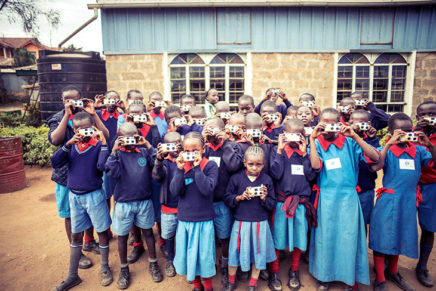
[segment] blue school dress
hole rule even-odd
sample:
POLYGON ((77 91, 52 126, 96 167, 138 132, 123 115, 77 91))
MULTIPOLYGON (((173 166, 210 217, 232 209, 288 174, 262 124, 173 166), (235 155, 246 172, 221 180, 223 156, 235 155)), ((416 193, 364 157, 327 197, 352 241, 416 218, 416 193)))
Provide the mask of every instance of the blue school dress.
POLYGON ((379 189, 377 195, 378 199, 372 213, 369 234, 369 248, 380 253, 390 255, 405 255, 412 258, 418 258, 418 235, 416 214, 417 210, 417 187, 421 172, 421 167, 426 165, 430 162, 432 157, 425 147, 416 145, 409 143, 406 149, 402 149, 395 145, 391 146, 385 159, 383 169, 384 173, 383 180, 383 188, 379 189))
POLYGON ((312 228, 310 246, 309 272, 317 279, 323 282, 340 281, 352 286, 357 282, 368 285, 370 282, 364 221, 356 188, 358 176, 359 162, 366 160, 361 148, 353 139, 341 135, 332 143, 326 141, 322 135, 316 141, 316 149, 322 163, 317 184, 320 189, 319 197, 316 198, 318 226, 312 228))
MULTIPOLYGON (((422 201, 423 202, 419 203, 418 212, 419 223, 422 229, 426 230, 430 232, 436 232, 436 170, 431 167, 423 167, 421 176, 419 182, 420 191, 422 194, 422 201)), ((436 133, 433 133, 429 138, 433 145, 436 145, 436 133)))

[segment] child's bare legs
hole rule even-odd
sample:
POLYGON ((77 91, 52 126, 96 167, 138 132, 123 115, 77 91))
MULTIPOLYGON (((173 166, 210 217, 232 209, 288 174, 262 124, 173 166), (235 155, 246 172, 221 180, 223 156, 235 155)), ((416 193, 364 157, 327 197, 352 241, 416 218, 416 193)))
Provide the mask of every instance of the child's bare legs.
POLYGON ((433 287, 433 282, 428 273, 427 265, 429 257, 431 253, 433 247, 434 241, 434 233, 428 231, 421 228, 422 231, 420 245, 420 254, 418 263, 416 267, 416 275, 419 282, 423 285, 427 287, 433 287))
POLYGON ((108 233, 106 229, 105 231, 98 233, 99 239, 99 246, 101 257, 101 285, 103 286, 107 286, 112 283, 113 279, 108 263, 109 249, 109 242, 108 233))
POLYGON ((152 276, 152 280, 155 282, 160 282, 163 280, 163 276, 160 270, 159 266, 157 262, 155 244, 155 240, 153 232, 154 231, 150 228, 151 229, 142 229, 142 232, 148 249, 149 257, 149 270, 152 276))
POLYGON ((65 226, 66 234, 70 244, 71 244, 72 240, 71 223, 71 218, 65 218, 65 226))
MULTIPOLYGON (((260 270, 256 268, 254 263, 252 263, 252 267, 251 278, 249 284, 249 289, 247 290, 250 290, 250 287, 255 287, 256 287, 260 271, 260 270)), ((252 289, 254 288, 251 288, 252 289)))
POLYGON ((134 239, 134 243, 133 244, 134 248, 132 252, 128 257, 128 263, 131 264, 135 263, 141 256, 145 251, 143 244, 143 241, 142 241, 140 228, 133 224, 132 231, 134 239))
POLYGON ((127 260, 127 247, 128 235, 124 235, 126 236, 118 236, 118 251, 120 259, 120 266, 121 268, 119 277, 117 283, 117 287, 120 289, 124 289, 128 288, 130 281, 130 277, 127 260))
POLYGON ((235 289, 236 287, 236 275, 238 268, 239 267, 232 266, 228 266, 228 280, 226 288, 226 290, 231 291, 235 289))

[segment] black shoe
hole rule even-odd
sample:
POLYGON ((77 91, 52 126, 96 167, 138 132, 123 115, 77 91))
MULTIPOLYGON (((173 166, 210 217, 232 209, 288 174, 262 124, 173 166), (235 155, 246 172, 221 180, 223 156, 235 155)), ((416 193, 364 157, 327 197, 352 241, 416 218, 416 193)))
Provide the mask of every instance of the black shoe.
POLYGON ((223 291, 232 291, 236 290, 236 283, 233 283, 229 282, 220 290, 223 291))
POLYGON ((298 271, 294 271, 290 270, 289 273, 289 280, 287 284, 288 287, 293 291, 299 290, 301 287, 301 285, 299 277, 299 273, 298 271))
POLYGON ((87 244, 85 243, 83 247, 83 251, 90 252, 94 252, 96 254, 100 254, 99 245, 95 240, 92 240, 91 242, 87 244))
POLYGON ((82 282, 81 278, 78 276, 74 276, 76 277, 66 277, 68 278, 64 281, 62 281, 60 285, 55 288, 56 291, 65 291, 70 289, 78 285, 82 282))
POLYGON ((428 287, 433 287, 433 283, 434 284, 428 273, 428 270, 426 269, 420 269, 416 268, 415 273, 416 271, 416 276, 418 280, 423 286, 428 287))
POLYGON ((380 282, 376 280, 375 279, 374 284, 373 290, 376 291, 386 291, 386 282, 380 282))
POLYGON ((128 266, 121 268, 121 269, 117 283, 118 290, 119 289, 126 289, 129 287, 130 281, 130 275, 128 266))
POLYGON ((80 260, 79 261, 79 266, 77 266, 81 269, 87 269, 93 266, 93 264, 91 260, 82 253, 81 256, 80 260))
POLYGON ((284 250, 280 250, 279 255, 279 261, 281 261, 285 259, 286 258, 286 254, 284 250))
POLYGON ((317 291, 325 291, 329 290, 329 283, 318 281, 317 291))
POLYGON ((204 291, 204 287, 203 284, 201 288, 195 288, 195 287, 191 290, 194 291, 204 291))
POLYGON ((160 270, 159 266, 157 262, 150 262, 149 265, 149 272, 150 272, 152 276, 152 280, 155 282, 160 282, 163 280, 163 276, 160 270))
POLYGON ((162 254, 165 259, 168 259, 168 255, 167 251, 166 246, 164 243, 161 247, 160 245, 160 250, 162 254))
POLYGON ((250 271, 246 272, 244 272, 239 268, 238 267, 236 277, 238 281, 245 282, 249 281, 250 277, 250 271))
POLYGON ((109 286, 113 281, 113 277, 110 269, 107 265, 107 267, 103 267, 101 271, 101 285, 104 286, 109 286))
POLYGON ((144 247, 142 246, 137 246, 139 247, 134 247, 133 251, 131 253, 127 258, 128 263, 131 264, 135 263, 141 256, 145 251, 144 247))
POLYGON ((172 261, 169 260, 166 262, 165 271, 167 277, 172 277, 176 276, 176 271, 172 261))
POLYGON ((248 291, 256 291, 256 286, 248 286, 248 291))
POLYGON ((269 271, 267 270, 260 270, 259 277, 261 280, 268 281, 269 279, 269 271))
POLYGON ((399 273, 394 274, 388 273, 390 272, 385 272, 385 275, 386 279, 391 281, 396 284, 399 288, 405 291, 414 291, 414 288, 409 285, 402 277, 399 273))
POLYGON ((221 284, 222 282, 223 286, 226 286, 228 283, 228 266, 221 266, 221 284))
MULTIPOLYGON (((353 287, 351 286, 347 286, 349 285, 345 286, 343 290, 346 291, 353 291, 353 287)), ((356 289, 357 291, 359 290, 357 289, 356 289)))
POLYGON ((271 273, 269 277, 269 282, 268 287, 273 291, 277 291, 282 290, 282 284, 277 273, 271 273))

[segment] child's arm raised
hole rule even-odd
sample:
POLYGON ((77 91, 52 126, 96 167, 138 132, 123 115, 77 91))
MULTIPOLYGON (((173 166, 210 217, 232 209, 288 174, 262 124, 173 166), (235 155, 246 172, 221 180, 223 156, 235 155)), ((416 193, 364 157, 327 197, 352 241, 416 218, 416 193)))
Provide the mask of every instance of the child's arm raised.
POLYGON ((59 145, 64 141, 69 119, 72 114, 72 104, 69 100, 65 103, 64 108, 64 114, 62 119, 60 123, 58 123, 53 119, 49 120, 49 125, 51 133, 49 135, 49 141, 54 145, 59 145), (54 126, 56 126, 56 128, 52 131, 51 131, 54 126))
POLYGON ((363 152, 371 161, 376 162, 380 159, 380 158, 379 154, 377 150, 367 143, 357 134, 355 132, 350 126, 346 126, 342 124, 341 123, 340 131, 344 136, 349 137, 355 140, 358 145, 362 148, 363 152))
POLYGON ((244 154, 240 146, 236 143, 230 142, 226 142, 223 146, 223 155, 222 157, 225 164, 227 168, 230 172, 235 172, 243 167, 244 154))
POLYGON ((278 146, 273 148, 270 154, 270 174, 272 178, 276 180, 280 180, 282 178, 284 170, 284 157, 282 154, 282 152, 284 148, 284 134, 280 134, 278 140, 278 146))
POLYGON ((94 101, 90 99, 84 99, 86 98, 82 99, 86 105, 86 106, 84 109, 84 111, 91 115, 94 120, 96 126, 103 134, 106 139, 109 139, 110 135, 108 130, 101 120, 99 116, 97 114, 95 110, 94 103, 94 101))
POLYGON ((173 178, 170 183, 170 191, 174 197, 181 196, 183 196, 185 191, 184 170, 184 163, 185 163, 182 155, 180 154, 178 158, 176 159, 177 167, 176 173, 174 174, 173 178))
POLYGON ((370 170, 374 172, 379 170, 384 167, 383 166, 387 153, 389 149, 392 145, 397 144, 401 136, 405 134, 402 130, 397 129, 392 136, 386 143, 382 150, 381 150, 379 159, 376 163, 368 165, 370 170))
POLYGON ((105 170, 108 176, 109 176, 114 179, 119 179, 121 175, 120 172, 120 163, 118 155, 118 151, 122 145, 123 142, 121 137, 118 137, 115 141, 112 151, 111 156, 110 154, 108 158, 105 165, 105 170))
POLYGON ((419 143, 427 147, 427 148, 430 152, 432 156, 432 163, 433 161, 432 168, 435 169, 436 169, 436 148, 431 142, 429 139, 423 132, 419 131, 420 132, 416 132, 419 137, 419 143))
POLYGON ((309 139, 311 152, 310 153, 310 160, 312 168, 317 171, 320 170, 321 166, 321 161, 318 154, 315 142, 315 139, 319 136, 323 134, 323 131, 326 125, 324 122, 320 122, 314 129, 309 139))
POLYGON ((162 182, 164 179, 166 175, 167 170, 164 164, 164 154, 165 154, 161 145, 162 144, 158 144, 157 149, 157 153, 156 158, 152 172, 152 178, 158 182, 162 182))

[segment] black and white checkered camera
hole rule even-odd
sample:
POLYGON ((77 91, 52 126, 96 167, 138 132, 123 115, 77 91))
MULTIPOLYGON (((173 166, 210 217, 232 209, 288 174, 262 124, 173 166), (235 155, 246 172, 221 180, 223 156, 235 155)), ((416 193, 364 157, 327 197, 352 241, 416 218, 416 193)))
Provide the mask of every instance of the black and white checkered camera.
POLYGON ((191 107, 192 106, 186 105, 185 105, 181 107, 181 111, 185 113, 188 113, 191 107))
POLYGON ((195 152, 184 152, 183 151, 182 156, 184 160, 185 161, 192 162, 194 161, 196 156, 197 156, 197 151, 193 151, 195 152))
POLYGON ((312 108, 314 106, 314 102, 312 101, 302 101, 302 105, 306 107, 312 108))
POLYGON ((166 103, 163 101, 156 101, 154 102, 155 106, 156 107, 166 107, 166 103))
POLYGON ((424 119, 428 121, 429 124, 433 126, 436 125, 436 117, 425 117, 424 119))
POLYGON ((174 125, 177 127, 184 125, 188 124, 187 123, 187 121, 183 116, 182 118, 178 118, 174 120, 174 125))
POLYGON ((264 195, 264 192, 262 187, 260 186, 256 186, 258 187, 250 187, 249 192, 250 190, 251 196, 260 196, 264 195))
POLYGON ((247 129, 247 135, 249 135, 254 138, 260 138, 262 134, 261 130, 257 129, 247 129))
POLYGON ((136 145, 137 141, 135 137, 131 136, 127 137, 123 137, 123 140, 122 138, 124 145, 136 145))
POLYGON ((96 131, 92 128, 82 128, 84 129, 80 129, 79 132, 82 135, 88 137, 88 136, 92 136, 95 132, 96 131))
POLYGON ((300 142, 301 139, 300 134, 296 133, 285 133, 285 141, 288 142, 300 142))
POLYGON ((231 133, 236 133, 240 128, 239 126, 233 125, 226 125, 226 129, 227 127, 231 133))
POLYGON ((84 102, 81 100, 71 100, 71 104, 72 103, 74 107, 79 108, 84 108, 84 102))
POLYGON ((324 130, 326 132, 339 132, 340 130, 340 125, 338 124, 326 124, 326 126, 324 130))
POLYGON ((271 122, 275 122, 279 120, 279 117, 275 114, 268 114, 267 116, 267 120, 271 122))
POLYGON ((408 132, 400 138, 400 142, 401 141, 418 142, 419 137, 418 136, 415 132, 408 132))
POLYGON ((134 115, 133 118, 133 122, 136 123, 143 123, 147 122, 147 115, 143 114, 141 115, 134 115))
POLYGON ((223 112, 219 114, 219 117, 222 119, 227 120, 231 118, 231 113, 229 112, 223 112))
POLYGON ((361 122, 357 124, 361 132, 362 131, 368 131, 370 129, 370 125, 368 123, 364 122, 361 122))
POLYGON ((174 143, 162 143, 161 146, 164 152, 173 152, 177 150, 177 145, 174 143))
POLYGON ((354 101, 356 102, 356 106, 365 106, 365 100, 361 99, 362 100, 358 100, 354 101))
POLYGON ((103 104, 106 105, 114 105, 116 104, 116 100, 111 98, 109 99, 107 98, 103 100, 103 104))

